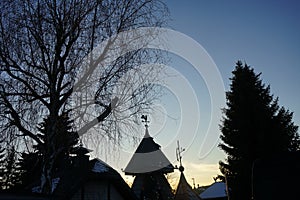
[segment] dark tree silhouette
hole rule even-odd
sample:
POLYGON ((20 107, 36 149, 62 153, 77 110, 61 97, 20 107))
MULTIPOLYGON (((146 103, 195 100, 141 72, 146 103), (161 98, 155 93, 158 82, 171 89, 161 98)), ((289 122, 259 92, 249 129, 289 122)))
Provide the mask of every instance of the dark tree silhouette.
POLYGON ((0 140, 0 189, 4 189, 5 169, 5 149, 3 143, 4 139, 0 140))
POLYGON ((14 148, 14 146, 10 146, 8 149, 4 150, 0 156, 0 163, 1 161, 0 168, 0 188, 5 190, 6 189, 10 189, 15 185, 19 183, 19 173, 17 165, 17 157, 16 152, 14 148))
MULTIPOLYGON (((23 188, 27 186, 32 183, 32 179, 37 181, 43 170, 43 167, 48 167, 41 164, 44 163, 48 164, 50 168, 49 172, 54 173, 62 172, 68 169, 71 165, 71 159, 70 155, 78 145, 78 140, 79 136, 73 129, 72 125, 73 121, 69 119, 68 113, 64 113, 58 117, 58 121, 55 130, 55 135, 52 142, 53 145, 47 145, 48 139, 46 136, 46 131, 48 127, 49 123, 49 118, 45 118, 43 122, 38 127, 39 131, 38 136, 44 144, 42 145, 38 144, 34 146, 34 151, 29 153, 23 153, 19 162, 18 165, 20 185, 17 185, 17 188, 23 188), (44 157, 45 153, 46 154, 54 155, 53 159, 45 160, 48 157, 44 157)), ((49 185, 46 187, 50 187, 49 185)))
POLYGON ((18 160, 17 166, 19 173, 18 175, 19 183, 13 186, 13 190, 17 191, 18 190, 24 191, 25 190, 31 190, 28 188, 26 188, 34 182, 32 181, 36 181, 40 179, 42 172, 42 162, 43 156, 36 150, 32 152, 23 152, 21 156, 18 160))
POLYGON ((231 80, 230 91, 226 92, 227 102, 227 106, 224 110, 224 116, 221 128, 221 142, 219 146, 227 155, 226 162, 220 162, 220 169, 222 173, 227 179, 228 185, 230 189, 230 199, 251 199, 251 175, 253 162, 257 159, 283 152, 294 151, 299 150, 299 137, 297 132, 298 128, 292 121, 293 113, 278 105, 278 98, 274 99, 270 92, 270 87, 263 84, 259 74, 256 74, 253 69, 246 64, 243 65, 242 62, 238 61, 231 80))
MULTIPOLYGON (((126 44, 135 44, 134 38, 128 37, 118 38, 118 33, 145 26, 161 26, 164 22, 166 11, 165 5, 158 0, 106 0, 102 1, 78 0, 62 1, 47 0, 31 1, 13 0, 0 2, 0 130, 1 134, 13 134, 19 141, 19 146, 15 148, 19 152, 32 150, 33 145, 43 146, 43 163, 42 188, 45 193, 50 193, 51 183, 51 169, 59 153, 53 150, 60 150, 55 145, 64 143, 59 139, 66 139, 61 137, 57 138, 58 134, 57 130, 59 119, 63 112, 70 112, 76 131, 82 135, 91 129, 97 129, 98 136, 107 137, 111 141, 117 142, 121 137, 119 124, 128 122, 130 118, 143 109, 147 109, 155 97, 154 89, 156 85, 147 83, 155 82, 155 76, 150 74, 157 73, 157 68, 149 66, 146 71, 138 69, 141 64, 159 61, 160 56, 157 52, 142 48, 134 49, 126 49, 126 44), (43 140, 39 135, 38 126, 43 118, 47 118, 47 125, 43 131, 43 140), (124 84, 120 79, 130 71, 134 72, 132 78, 124 84), (94 51, 101 42, 102 50, 94 51), (120 51, 125 52, 116 58, 113 57, 120 51), (133 84, 142 85, 134 88, 133 84)), ((155 37, 155 32, 150 32, 148 39, 155 37)), ((92 138, 99 144, 97 138, 92 138)))

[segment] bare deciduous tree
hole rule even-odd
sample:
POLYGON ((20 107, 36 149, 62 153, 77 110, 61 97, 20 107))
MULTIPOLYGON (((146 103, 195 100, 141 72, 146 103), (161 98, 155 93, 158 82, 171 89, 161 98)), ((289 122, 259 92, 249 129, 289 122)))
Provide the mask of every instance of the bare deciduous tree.
MULTIPOLYGON (((129 49, 126 44, 134 44, 135 40, 133 34, 128 38, 126 34, 120 38, 119 33, 147 26, 162 26, 167 12, 165 5, 158 0, 98 0, 94 1, 84 0, 72 0, 68 1, 52 0, 24 1, 18 0, 1 1, 0 42, 0 128, 1 134, 15 134, 19 140, 28 141, 45 146, 44 157, 44 167, 41 182, 44 193, 51 193, 51 164, 62 149, 55 148, 51 142, 54 137, 58 137, 57 125, 59 116, 66 111, 72 113, 71 118, 75 122, 74 127, 81 136, 91 129, 96 129, 101 137, 107 137, 116 142, 122 137, 118 123, 128 123, 128 119, 142 110, 148 108, 155 96, 155 77, 153 73, 157 73, 157 66, 146 66, 141 70, 140 66, 149 62, 154 63, 161 60, 159 54, 154 50, 144 49, 140 47, 129 49), (39 137, 37 126, 46 116, 49 123, 45 132, 47 143, 39 137)), ((28 143, 26 142, 18 148, 26 149, 28 143)), ((155 37, 155 33, 151 32, 147 38, 155 37)))

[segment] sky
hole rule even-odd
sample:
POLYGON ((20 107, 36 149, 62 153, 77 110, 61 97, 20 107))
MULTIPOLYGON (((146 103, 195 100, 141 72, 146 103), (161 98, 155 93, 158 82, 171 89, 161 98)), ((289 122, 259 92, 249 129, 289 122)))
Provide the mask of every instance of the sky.
MULTIPOLYGON (((199 43, 207 52, 211 57, 220 71, 226 91, 230 90, 229 89, 231 73, 237 60, 241 60, 254 68, 257 73, 262 73, 263 83, 271 85, 271 93, 279 97, 279 104, 289 109, 294 112, 294 120, 295 124, 300 125, 300 88, 300 20, 300 1, 286 1, 280 0, 268 1, 212 0, 208 1, 200 0, 178 1, 169 0, 166 2, 170 11, 171 17, 170 28, 189 36, 199 43)), ((195 178, 196 183, 203 185, 213 182, 212 176, 219 173, 217 165, 219 160, 224 160, 224 155, 216 145, 206 158, 199 159, 197 149, 193 147, 201 143, 201 141, 195 141, 183 157, 183 163, 185 163, 187 180, 191 183, 191 179, 195 178)), ((207 96, 205 92, 201 94, 201 88, 198 92, 200 108, 202 103, 201 100, 207 96)), ((186 75, 186 77, 193 85, 197 93, 197 84, 193 83, 193 76, 186 75)), ((186 71, 187 65, 182 65, 178 70, 183 73, 186 71)), ((213 121, 212 124, 220 124, 220 121, 213 121)), ((205 121, 205 111, 201 118, 205 121)), ((200 82, 198 85, 204 84, 200 82)))
MULTIPOLYGON (((201 47, 195 50, 191 47, 189 53, 196 57, 199 50, 199 61, 202 66, 200 70, 180 55, 171 55, 168 68, 171 75, 165 86, 165 95, 156 104, 157 112, 150 116, 149 132, 156 142, 161 145, 163 151, 174 166, 179 164, 176 158, 175 151, 178 139, 185 150, 183 156, 184 173, 188 182, 192 185, 192 177, 198 185, 208 185, 213 183, 213 177, 220 173, 218 167, 218 162, 226 157, 217 146, 219 142, 219 126, 221 122, 221 108, 225 106, 224 93, 229 90, 231 73, 234 69, 235 63, 240 60, 253 67, 256 73, 261 73, 262 81, 271 87, 271 93, 279 97, 279 104, 294 112, 294 123, 300 126, 300 77, 300 2, 296 0, 249 1, 239 0, 191 0, 187 1, 175 0, 166 0, 170 13, 170 20, 168 28, 183 34, 185 38, 191 39, 201 47), (213 82, 209 78, 221 83, 223 87, 215 91, 213 82), (203 68, 207 60, 213 68, 203 68), (215 103, 216 97, 219 103, 215 103)), ((131 182, 132 178, 124 175, 121 169, 126 167, 138 144, 123 146, 118 160, 108 162, 122 174, 126 181, 131 182)), ((180 174, 176 172, 170 177, 172 185, 176 185, 180 174)), ((141 123, 140 132, 142 138, 144 129, 141 123)), ((188 44, 181 40, 183 49, 188 44)))

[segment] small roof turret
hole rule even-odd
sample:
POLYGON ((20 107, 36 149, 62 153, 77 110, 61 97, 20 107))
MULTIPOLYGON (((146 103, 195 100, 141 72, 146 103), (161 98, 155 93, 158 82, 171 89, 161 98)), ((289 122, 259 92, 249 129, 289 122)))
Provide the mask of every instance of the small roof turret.
POLYGON ((140 200, 147 199, 154 199, 167 200, 175 198, 173 192, 172 194, 172 189, 166 178, 164 174, 170 173, 174 171, 174 167, 173 166, 160 149, 160 145, 154 142, 153 138, 149 135, 148 124, 149 122, 146 115, 143 115, 142 118, 145 125, 145 134, 135 152, 124 171, 126 175, 131 175, 135 176, 131 189, 140 200))
POLYGON ((179 182, 177 187, 175 196, 174 200, 201 200, 201 199, 193 190, 191 186, 187 182, 183 172, 184 172, 184 168, 182 165, 182 158, 181 153, 186 150, 182 148, 180 148, 179 143, 179 141, 177 142, 178 146, 176 150, 177 159, 180 163, 179 170, 181 173, 179 182))
POLYGON ((201 200, 201 199, 193 190, 186 180, 186 179, 183 172, 181 172, 180 179, 177 188, 174 200, 201 200))
POLYGON ((146 122, 145 129, 145 134, 143 138, 132 157, 124 171, 126 175, 134 175, 158 171, 165 173, 169 173, 174 171, 174 167, 163 153, 160 148, 160 145, 154 142, 153 138, 150 135, 148 129, 148 125, 147 116, 143 116, 145 120, 144 122, 146 122))
POLYGON ((159 144, 155 143, 153 139, 150 135, 148 129, 148 125, 145 125, 145 133, 144 137, 140 143, 128 164, 124 171, 126 175, 133 175, 147 173, 156 171, 160 171, 164 173, 169 173, 174 171, 174 167, 173 166, 168 159, 161 150, 159 144))

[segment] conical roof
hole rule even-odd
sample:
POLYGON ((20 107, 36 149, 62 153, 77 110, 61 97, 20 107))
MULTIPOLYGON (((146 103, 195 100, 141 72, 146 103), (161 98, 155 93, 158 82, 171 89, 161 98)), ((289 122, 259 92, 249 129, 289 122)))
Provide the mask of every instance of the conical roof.
POLYGON ((148 128, 147 124, 146 126, 145 133, 144 137, 140 143, 134 154, 128 164, 124 171, 126 175, 133 175, 147 173, 156 171, 160 171, 164 173, 169 173, 174 171, 174 167, 160 149, 160 145, 154 142, 153 138, 149 135, 148 128))
POLYGON ((189 184, 188 184, 184 175, 182 171, 180 177, 180 179, 177 188, 174 200, 201 200, 201 198, 194 192, 189 184))

